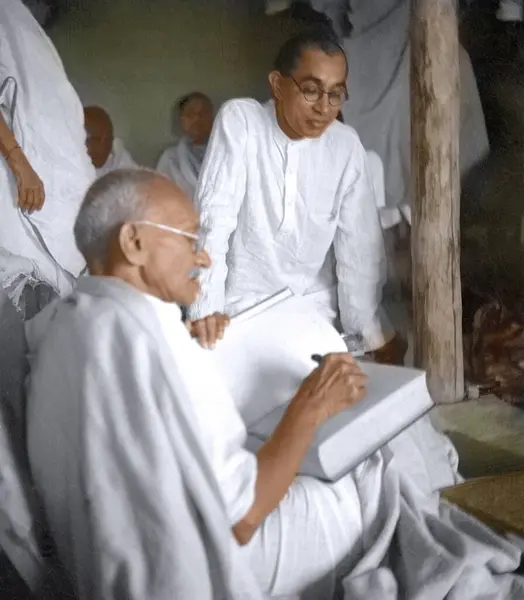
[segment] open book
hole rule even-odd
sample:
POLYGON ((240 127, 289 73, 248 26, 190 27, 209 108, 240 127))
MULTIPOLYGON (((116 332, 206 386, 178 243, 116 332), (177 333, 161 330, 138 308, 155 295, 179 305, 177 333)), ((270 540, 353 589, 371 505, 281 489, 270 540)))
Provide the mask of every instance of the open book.
MULTIPOLYGON (((304 378, 316 367, 310 355, 347 351, 345 343, 334 327, 308 303, 307 298, 294 296, 287 292, 283 292, 242 314, 242 319, 234 318, 223 339, 212 353, 225 378, 226 383, 243 418, 248 432, 248 449, 255 451, 273 431, 304 378)), ((424 372, 413 369, 385 366, 363 361, 360 366, 368 375, 368 394, 362 401, 323 424, 320 428, 302 466, 301 473, 332 481, 341 477, 419 418, 433 406, 426 384, 424 372)))

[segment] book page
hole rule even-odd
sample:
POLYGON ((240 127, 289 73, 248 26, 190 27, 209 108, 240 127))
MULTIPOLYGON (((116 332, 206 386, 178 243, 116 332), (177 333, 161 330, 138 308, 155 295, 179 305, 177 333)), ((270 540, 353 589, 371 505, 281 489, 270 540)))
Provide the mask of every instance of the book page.
POLYGON ((312 354, 326 354, 332 352, 347 352, 346 346, 337 330, 302 297, 294 296, 245 321, 236 323, 234 319, 226 331, 224 337, 211 352, 224 376, 225 381, 246 424, 254 423, 273 409, 289 402, 304 379, 317 365, 311 358, 312 354))

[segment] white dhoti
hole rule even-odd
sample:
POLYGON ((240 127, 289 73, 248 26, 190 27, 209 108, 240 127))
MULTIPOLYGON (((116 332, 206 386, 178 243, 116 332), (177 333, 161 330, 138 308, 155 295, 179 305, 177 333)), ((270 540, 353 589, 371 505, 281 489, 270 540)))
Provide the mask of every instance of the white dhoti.
MULTIPOLYGON (((396 485, 388 475, 389 464, 379 452, 360 465, 354 471, 335 483, 330 484, 308 477, 298 477, 277 509, 269 515, 245 550, 249 555, 251 565, 264 591, 276 597, 297 594, 304 600, 332 600, 342 578, 353 572, 382 525, 377 520, 382 512, 380 508, 387 488, 396 485)), ((383 529, 382 534, 387 541, 384 545, 384 555, 387 550, 392 532, 383 529)))

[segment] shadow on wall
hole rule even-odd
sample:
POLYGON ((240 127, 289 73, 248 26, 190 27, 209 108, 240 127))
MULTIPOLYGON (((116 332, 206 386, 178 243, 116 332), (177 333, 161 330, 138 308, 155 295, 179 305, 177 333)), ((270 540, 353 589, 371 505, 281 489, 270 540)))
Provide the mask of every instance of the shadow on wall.
POLYGON ((264 101, 268 96, 267 74, 279 46, 294 30, 294 25, 287 19, 280 17, 267 17, 264 13, 264 2, 242 0, 93 0, 88 3, 72 0, 71 6, 48 32, 59 51, 67 71, 84 104, 100 104, 110 112, 118 136, 124 140, 137 161, 153 167, 162 150, 172 141, 171 124, 171 109, 174 101, 183 94, 197 89, 209 94, 217 104, 231 97, 253 96, 264 101))

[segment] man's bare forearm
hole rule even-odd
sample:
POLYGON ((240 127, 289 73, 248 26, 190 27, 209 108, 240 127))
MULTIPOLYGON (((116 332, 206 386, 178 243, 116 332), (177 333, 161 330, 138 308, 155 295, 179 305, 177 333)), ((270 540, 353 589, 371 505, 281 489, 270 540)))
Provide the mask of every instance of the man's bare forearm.
POLYGON ((255 500, 248 514, 238 523, 234 526, 233 531, 238 542, 242 545, 248 543, 257 529, 264 520, 279 504, 292 484, 311 443, 318 425, 318 418, 314 411, 303 409, 298 402, 292 402, 271 438, 261 447, 257 454, 258 469, 255 494, 255 500))
POLYGON ((2 153, 3 157, 7 157, 9 153, 18 147, 18 143, 13 133, 8 126, 2 114, 0 112, 0 152, 2 153))

